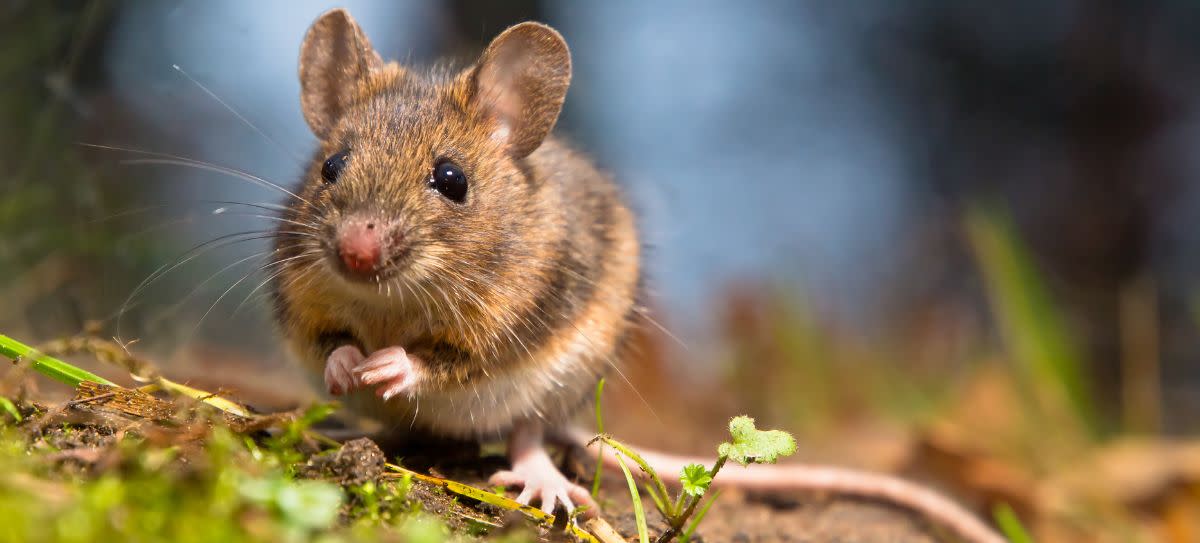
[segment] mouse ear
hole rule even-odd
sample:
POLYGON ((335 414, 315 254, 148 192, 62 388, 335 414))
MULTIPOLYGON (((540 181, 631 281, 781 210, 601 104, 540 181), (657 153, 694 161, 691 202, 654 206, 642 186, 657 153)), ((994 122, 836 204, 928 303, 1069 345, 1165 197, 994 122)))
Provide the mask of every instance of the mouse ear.
POLYGON ((567 45, 559 33, 548 26, 539 23, 527 22, 512 26, 494 39, 483 54, 473 73, 472 102, 498 123, 492 137, 504 139, 512 156, 519 158, 524 157, 540 146, 557 121, 571 79, 571 61, 567 45))
POLYGON ((322 14, 312 25, 304 38, 300 53, 299 72, 301 87, 301 104, 304 115, 314 134, 321 138, 325 137, 354 99, 360 81, 383 66, 382 60, 354 19, 343 9, 337 8, 322 14))

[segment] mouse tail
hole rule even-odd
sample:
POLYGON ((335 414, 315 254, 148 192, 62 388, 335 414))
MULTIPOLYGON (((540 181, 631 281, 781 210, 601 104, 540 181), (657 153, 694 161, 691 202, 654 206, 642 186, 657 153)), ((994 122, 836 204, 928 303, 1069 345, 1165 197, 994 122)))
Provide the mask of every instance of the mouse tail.
MULTIPOLYGON (((794 491, 859 497, 882 502, 911 511, 944 528, 970 543, 1005 543, 1005 539, 968 510, 938 492, 895 476, 830 466, 798 464, 758 465, 744 466, 727 464, 713 480, 713 487, 730 487, 760 491, 794 491)), ((715 459, 668 454, 636 447, 639 455, 670 485, 680 484, 675 474, 681 473, 685 466, 693 463, 710 466, 715 459)), ((568 431, 569 443, 584 447, 595 460, 600 447, 585 445, 595 436, 577 427, 568 431)), ((611 447, 604 447, 599 459, 608 469, 620 472, 617 455, 611 447)))

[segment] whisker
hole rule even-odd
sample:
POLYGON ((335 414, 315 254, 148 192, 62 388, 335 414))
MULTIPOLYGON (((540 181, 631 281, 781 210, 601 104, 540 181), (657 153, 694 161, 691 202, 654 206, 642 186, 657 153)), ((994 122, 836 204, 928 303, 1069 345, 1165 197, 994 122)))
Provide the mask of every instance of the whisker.
POLYGON ((182 217, 163 221, 130 233, 121 235, 117 240, 117 243, 122 244, 130 242, 130 241, 147 235, 158 230, 166 229, 177 225, 190 223, 194 221, 195 217, 189 215, 182 217))
POLYGON ((163 310, 155 320, 163 320, 173 313, 178 311, 189 300, 210 282, 218 276, 231 269, 249 260, 255 259, 271 253, 271 250, 265 250, 237 260, 215 272, 192 288, 184 297, 174 304, 163 310))
POLYGON ((288 206, 280 204, 265 202, 245 202, 226 200, 193 200, 192 202, 198 203, 213 204, 231 205, 251 207, 261 209, 267 211, 274 211, 285 212, 289 210, 288 206))
MULTIPOLYGON (((610 353, 599 349, 597 344, 567 315, 559 313, 558 318, 568 323, 591 348, 593 353, 602 353, 606 363, 634 393, 655 419, 661 424, 662 420, 648 400, 624 372, 610 353)), ((466 271, 450 268, 439 258, 434 260, 439 265, 441 273, 450 277, 453 282, 458 282, 472 275, 479 270, 477 265, 471 264, 473 270, 466 271)), ((550 314, 544 307, 535 306, 535 311, 531 315, 541 327, 550 326, 546 319, 554 319, 555 315, 550 314)), ((522 340, 512 329, 511 324, 504 320, 500 320, 501 330, 529 353, 522 340)), ((598 292, 610 296, 615 296, 614 292, 598 284, 593 280, 571 270, 564 270, 573 274, 581 280, 596 287, 598 292)), ((533 324, 522 318, 522 326, 527 330, 532 330, 533 324)), ((553 296, 560 300, 565 299, 567 293, 555 292, 553 296)), ((504 282, 495 282, 492 288, 503 288, 504 282)), ((458 289, 455 293, 462 294, 469 293, 469 289, 458 289)), ((635 305, 635 311, 639 310, 635 305)))
MULTIPOLYGON (((686 351, 691 352, 687 344, 658 321, 649 315, 649 310, 642 306, 635 304, 633 308, 634 312, 642 317, 686 351)), ((609 287, 601 285, 594 280, 582 275, 576 271, 564 266, 552 269, 570 274, 580 280, 586 282, 595 288, 608 291, 609 287)), ((615 294, 610 291, 608 294, 615 294)))
POLYGON ((123 317, 133 300, 147 288, 156 282, 162 277, 190 261, 210 251, 234 244, 261 239, 267 239, 273 237, 268 231, 261 230, 257 231, 249 231, 227 234, 197 245, 181 254, 174 263, 168 263, 161 266, 150 274, 137 285, 123 303, 117 317, 116 330, 119 339, 123 317))
POLYGON ((206 319, 221 301, 236 287, 254 274, 270 268, 308 255, 302 254, 274 261, 249 272, 230 285, 210 306, 198 321, 185 343, 189 343, 206 319))
MULTIPOLYGON (((235 308, 231 314, 231 318, 237 315, 239 311, 250 299, 256 292, 281 274, 287 271, 287 267, 281 267, 280 269, 270 275, 247 294, 239 304, 235 308)), ((297 256, 309 256, 319 254, 322 252, 318 250, 313 250, 303 253, 297 256)), ((310 269, 307 265, 305 269, 310 269)))
POLYGON ((172 67, 180 74, 198 87, 236 117, 261 136, 270 142, 279 150, 284 153, 289 155, 299 163, 303 163, 304 159, 293 151, 286 148, 276 140, 267 134, 246 118, 234 108, 223 100, 207 87, 195 79, 178 65, 173 63, 172 67))
POLYGON ((153 157, 146 159, 132 159, 121 162, 128 164, 163 164, 190 167, 224 174, 277 190, 313 207, 313 203, 277 184, 250 173, 212 163, 171 154, 116 146, 80 142, 78 145, 91 148, 113 151, 117 151, 153 157))
MULTIPOLYGON (((675 343, 686 351, 691 352, 690 346, 663 324, 652 317, 647 307, 639 305, 635 305, 632 310, 665 335, 675 343)), ((574 270, 564 266, 550 268, 553 271, 560 271, 568 274, 575 278, 588 284, 598 290, 603 291, 610 295, 616 296, 609 286, 603 285, 592 279, 585 276, 574 270)), ((452 249, 457 246, 464 245, 459 240, 448 239, 442 240, 441 244, 452 249)))
POLYGON ((148 158, 144 159, 131 159, 123 160, 122 164, 135 165, 149 164, 174 165, 188 167, 220 173, 247 180, 266 187, 278 190, 299 200, 311 206, 312 203, 289 190, 279 185, 247 172, 204 162, 181 158, 148 158))
POLYGON ((212 211, 210 215, 240 216, 265 219, 287 224, 291 224, 300 227, 312 230, 314 234, 320 231, 317 225, 310 223, 304 223, 281 217, 270 215, 264 215, 259 213, 230 211, 226 208, 219 208, 212 211))
POLYGON ((117 219, 123 217, 144 213, 152 210, 165 208, 167 204, 157 204, 155 205, 150 205, 137 208, 129 209, 117 212, 101 217, 89 220, 85 224, 91 225, 117 219))
MULTIPOLYGON (((100 217, 89 220, 85 224, 91 225, 118 219, 124 217, 146 213, 154 210, 165 209, 169 207, 169 204, 161 203, 122 210, 100 217)), ((193 200, 192 202, 197 203, 245 206, 261 209, 265 211, 285 211, 289 208, 283 205, 266 203, 261 202, 257 203, 252 203, 222 200, 193 200)), ((174 221, 177 223, 183 221, 174 221)))

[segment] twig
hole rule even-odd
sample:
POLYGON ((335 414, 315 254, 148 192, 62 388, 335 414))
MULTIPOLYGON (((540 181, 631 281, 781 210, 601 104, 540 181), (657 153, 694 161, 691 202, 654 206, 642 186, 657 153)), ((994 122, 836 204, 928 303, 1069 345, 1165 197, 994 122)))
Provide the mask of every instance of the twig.
POLYGON ((84 404, 114 397, 116 394, 114 391, 93 396, 75 399, 73 399, 67 402, 67 407, 73 407, 84 404))

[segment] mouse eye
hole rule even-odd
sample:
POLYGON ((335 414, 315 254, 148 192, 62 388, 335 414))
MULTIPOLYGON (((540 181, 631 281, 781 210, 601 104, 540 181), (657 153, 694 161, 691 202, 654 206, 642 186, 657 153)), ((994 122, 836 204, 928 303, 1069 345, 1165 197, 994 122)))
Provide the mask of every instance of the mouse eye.
POLYGON ((437 163, 430 179, 430 185, 445 197, 453 201, 461 203, 466 197, 468 182, 466 175, 460 167, 448 159, 441 159, 437 163))
POLYGON ((349 150, 344 150, 331 156, 323 163, 321 171, 322 177, 327 184, 331 184, 337 181, 349 158, 349 150))

